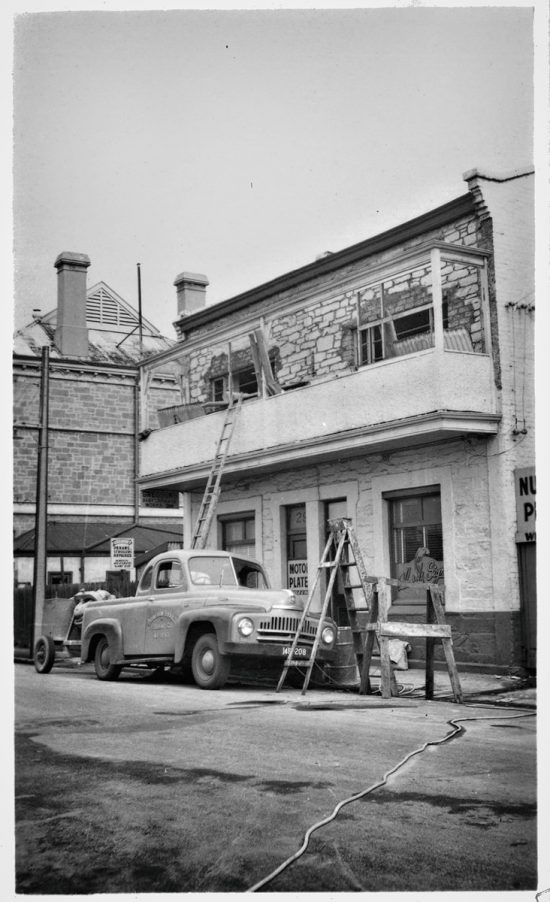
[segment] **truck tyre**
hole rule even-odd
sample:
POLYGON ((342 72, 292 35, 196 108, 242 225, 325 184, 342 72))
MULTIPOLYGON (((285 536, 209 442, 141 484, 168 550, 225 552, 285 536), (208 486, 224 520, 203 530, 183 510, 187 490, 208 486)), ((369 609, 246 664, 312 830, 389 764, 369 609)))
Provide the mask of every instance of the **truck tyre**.
POLYGON ((215 635, 210 632, 199 637, 193 648, 191 665, 193 677, 197 685, 203 689, 217 689, 222 687, 228 679, 230 668, 230 658, 220 653, 215 635))
POLYGON ((123 666, 111 663, 111 650, 108 640, 105 636, 101 636, 96 644, 94 656, 94 665, 97 678, 104 681, 112 681, 118 678, 123 666))
POLYGON ((49 673, 53 666, 55 659, 55 644, 53 638, 49 636, 40 636, 35 643, 33 657, 35 669, 40 673, 49 673))

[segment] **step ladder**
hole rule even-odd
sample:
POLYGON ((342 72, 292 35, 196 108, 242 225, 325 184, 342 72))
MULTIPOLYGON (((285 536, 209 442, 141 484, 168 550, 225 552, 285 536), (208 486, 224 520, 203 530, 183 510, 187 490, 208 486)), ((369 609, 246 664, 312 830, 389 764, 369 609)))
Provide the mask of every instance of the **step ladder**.
POLYGON ((444 586, 422 582, 410 583, 391 578, 378 578, 367 626, 367 636, 359 694, 365 694, 370 691, 369 674, 375 635, 380 649, 381 691, 382 697, 387 698, 399 694, 389 656, 389 640, 393 638, 407 639, 416 637, 426 639, 425 678, 425 699, 433 699, 434 679, 433 654, 435 641, 441 641, 445 657, 454 699, 458 703, 463 703, 463 696, 459 677, 454 656, 451 628, 446 622, 444 607, 444 586), (388 621, 389 595, 392 586, 403 588, 412 585, 416 588, 425 589, 427 598, 427 610, 426 623, 388 621))
POLYGON ((217 505, 220 493, 220 485, 231 440, 242 403, 243 394, 234 394, 230 398, 220 436, 217 445, 212 465, 195 525, 191 543, 191 549, 203 549, 207 541, 212 521, 217 505))
MULTIPOLYGON (((340 570, 343 578, 344 595, 350 626, 352 631, 354 652, 360 673, 363 674, 364 641, 365 631, 359 624, 353 592, 354 589, 361 589, 364 595, 366 609, 369 607, 369 598, 372 594, 372 585, 373 579, 368 577, 361 553, 350 521, 347 517, 328 520, 330 532, 317 572, 312 588, 299 621, 293 641, 286 658, 276 691, 280 690, 284 683, 290 667, 296 667, 305 662, 294 658, 294 653, 299 643, 301 632, 309 612, 314 595, 322 573, 326 572, 330 574, 310 657, 308 662, 301 693, 305 694, 308 687, 319 647, 324 621, 332 595, 333 586, 340 570), (360 582, 354 585, 350 581, 350 570, 356 569, 360 582)), ((367 643, 372 635, 367 632, 367 643)))
POLYGON ((360 676, 359 694, 371 694, 370 669, 376 640, 380 655, 380 689, 382 697, 398 696, 399 692, 390 656, 389 641, 393 638, 425 637, 426 641, 426 699, 432 699, 434 678, 433 663, 434 642, 439 639, 442 643, 455 702, 463 703, 463 697, 452 645, 451 628, 445 621, 444 602, 444 587, 431 583, 410 583, 387 577, 368 576, 350 518, 329 519, 330 532, 316 576, 283 668, 276 691, 282 687, 291 666, 298 666, 304 662, 293 658, 321 573, 328 570, 330 575, 313 646, 302 688, 302 695, 306 692, 317 655, 324 618, 327 612, 338 571, 342 572, 342 578, 346 608, 353 639, 353 648, 360 676), (427 623, 388 621, 391 586, 402 588, 412 586, 427 590, 427 623), (366 604, 359 609, 355 605, 354 591, 361 589, 366 604), (358 612, 368 610, 368 621, 364 627, 359 623, 358 612), (355 567, 359 582, 352 584, 349 578, 355 567), (331 559, 331 552, 335 548, 335 554, 331 559))

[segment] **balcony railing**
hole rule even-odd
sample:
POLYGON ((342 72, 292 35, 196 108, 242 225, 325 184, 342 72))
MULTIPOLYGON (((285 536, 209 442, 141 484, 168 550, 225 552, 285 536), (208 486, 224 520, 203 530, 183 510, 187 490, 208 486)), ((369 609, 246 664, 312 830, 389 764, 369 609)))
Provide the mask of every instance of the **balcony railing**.
MULTIPOLYGON (((290 392, 244 402, 235 430, 227 463, 227 472, 274 468, 282 464, 319 460, 336 453, 373 450, 466 433, 491 434, 498 430, 498 414, 491 359, 488 355, 438 347, 383 360, 344 376, 327 378, 290 392)), ((174 424, 152 432, 141 447, 141 475, 147 485, 171 485, 181 487, 198 485, 208 471, 225 416, 221 411, 174 424)))

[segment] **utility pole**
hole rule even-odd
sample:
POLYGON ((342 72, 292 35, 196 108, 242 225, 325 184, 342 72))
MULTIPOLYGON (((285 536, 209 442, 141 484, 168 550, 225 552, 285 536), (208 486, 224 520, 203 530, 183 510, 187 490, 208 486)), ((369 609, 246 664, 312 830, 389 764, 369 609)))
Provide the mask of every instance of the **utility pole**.
POLYGON ((141 284, 141 264, 137 263, 138 296, 138 309, 139 331, 140 353, 141 355, 143 351, 143 336, 142 313, 141 284))
POLYGON ((48 442, 49 438, 48 429, 49 407, 49 347, 45 345, 42 349, 41 368, 40 403, 37 469, 35 524, 35 546, 32 613, 32 633, 30 637, 30 650, 32 655, 35 642, 42 633, 47 566, 47 511, 48 489, 48 442))

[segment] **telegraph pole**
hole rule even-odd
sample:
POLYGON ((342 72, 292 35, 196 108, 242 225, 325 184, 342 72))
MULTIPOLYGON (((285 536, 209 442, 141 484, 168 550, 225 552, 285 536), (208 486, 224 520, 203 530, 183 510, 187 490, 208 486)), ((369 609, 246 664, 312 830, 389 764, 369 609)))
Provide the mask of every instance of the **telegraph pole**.
POLYGON ((144 352, 143 351, 143 336, 142 313, 141 279, 141 264, 137 262, 138 297, 138 313, 139 331, 140 353, 144 352))
POLYGON ((47 511, 48 489, 48 450, 49 386, 49 346, 44 346, 42 350, 38 444, 35 525, 35 546, 32 615, 32 633, 30 639, 30 650, 32 655, 36 641, 42 633, 47 566, 47 511))

